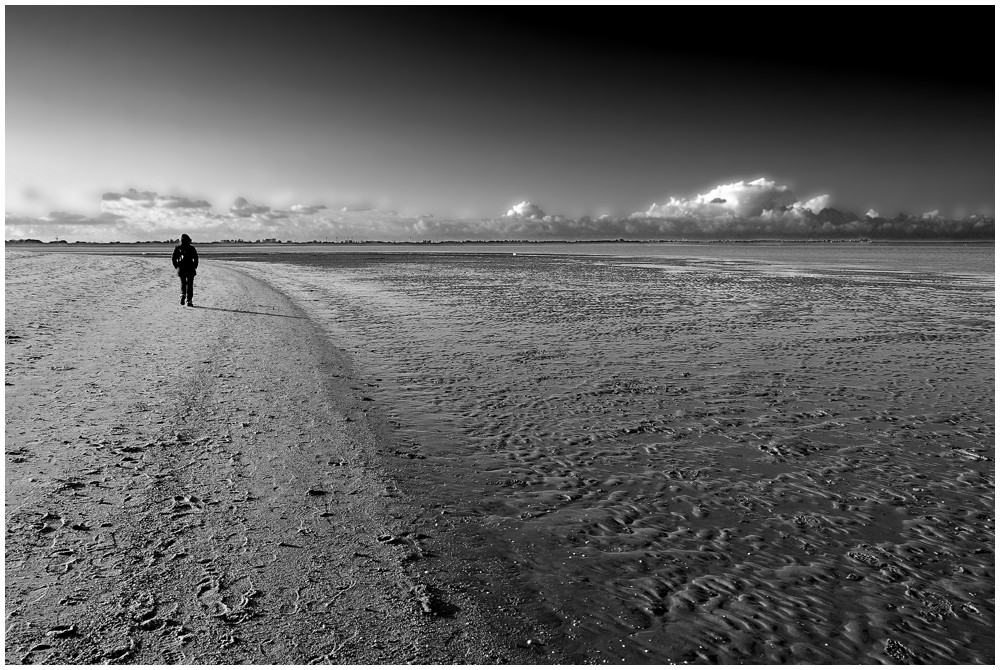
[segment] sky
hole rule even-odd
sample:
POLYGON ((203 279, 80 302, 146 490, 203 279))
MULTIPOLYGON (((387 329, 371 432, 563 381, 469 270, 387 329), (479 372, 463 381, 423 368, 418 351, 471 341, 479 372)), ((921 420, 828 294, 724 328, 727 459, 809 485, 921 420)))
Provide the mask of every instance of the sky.
MULTIPOLYGON (((394 209, 416 235, 416 221, 521 217, 520 211, 564 218, 690 215, 700 196, 716 193, 759 195, 761 183, 783 208, 810 202, 856 213, 953 216, 994 215, 994 10, 986 8, 898 7, 880 11, 855 7, 411 8, 403 7, 83 7, 6 6, 6 238, 30 231, 26 221, 42 216, 54 225, 113 224, 114 235, 155 236, 171 213, 179 223, 236 236, 242 224, 268 217, 271 232, 293 220, 307 233, 301 207, 324 205, 328 210, 394 209), (231 211, 239 197, 260 212, 231 211), (132 189, 152 196, 114 198, 132 189)), ((348 233, 363 234, 370 221, 356 217, 348 233)), ((730 197, 725 213, 743 212, 730 197)))

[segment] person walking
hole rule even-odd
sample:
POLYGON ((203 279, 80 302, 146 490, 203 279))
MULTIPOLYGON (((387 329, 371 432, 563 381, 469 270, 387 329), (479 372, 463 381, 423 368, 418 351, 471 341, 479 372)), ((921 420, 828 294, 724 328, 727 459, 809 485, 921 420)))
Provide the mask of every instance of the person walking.
POLYGON ((181 304, 184 305, 186 300, 187 306, 193 306, 192 302, 194 286, 194 279, 197 273, 198 259, 197 251, 191 243, 191 238, 186 234, 181 235, 181 244, 175 247, 172 257, 172 264, 177 271, 181 281, 181 304))

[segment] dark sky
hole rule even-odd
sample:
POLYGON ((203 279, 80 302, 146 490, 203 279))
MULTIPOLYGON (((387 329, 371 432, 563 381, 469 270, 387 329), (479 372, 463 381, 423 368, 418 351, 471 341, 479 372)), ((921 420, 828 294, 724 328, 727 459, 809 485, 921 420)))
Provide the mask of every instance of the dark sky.
POLYGON ((721 184, 764 177, 789 186, 802 199, 829 193, 834 206, 862 213, 871 206, 890 216, 898 211, 994 212, 994 11, 985 7, 808 7, 302 8, 231 7, 6 7, 7 208, 94 206, 101 191, 132 187, 177 191, 226 207, 237 195, 281 207, 299 202, 362 203, 454 216, 494 216, 523 199, 565 215, 638 212, 671 196, 691 197, 721 184))

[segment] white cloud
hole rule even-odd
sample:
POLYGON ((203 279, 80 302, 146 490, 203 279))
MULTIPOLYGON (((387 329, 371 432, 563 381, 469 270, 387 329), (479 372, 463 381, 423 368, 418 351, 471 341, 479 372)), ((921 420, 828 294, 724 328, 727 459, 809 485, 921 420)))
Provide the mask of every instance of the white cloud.
POLYGON ((926 220, 939 218, 939 210, 935 209, 927 212, 924 212, 921 216, 922 219, 926 220))
POLYGON ((873 208, 871 208, 866 212, 865 216, 872 219, 879 218, 879 212, 873 208))
POLYGON ((793 205, 793 209, 804 210, 808 210, 815 214, 816 214, 829 207, 831 199, 829 195, 824 194, 812 198, 802 203, 797 202, 793 205))
POLYGON ((784 213, 801 214, 808 210, 816 213, 829 205, 829 196, 821 195, 802 202, 798 201, 788 187, 766 179, 761 178, 750 182, 741 181, 718 186, 704 194, 699 194, 693 198, 671 197, 661 205, 653 204, 646 212, 636 212, 631 216, 639 218, 692 219, 714 221, 749 218, 769 215, 774 216, 784 213))
POLYGON ((527 201, 523 201, 509 209, 505 216, 511 218, 538 219, 544 218, 546 214, 539 206, 527 201))

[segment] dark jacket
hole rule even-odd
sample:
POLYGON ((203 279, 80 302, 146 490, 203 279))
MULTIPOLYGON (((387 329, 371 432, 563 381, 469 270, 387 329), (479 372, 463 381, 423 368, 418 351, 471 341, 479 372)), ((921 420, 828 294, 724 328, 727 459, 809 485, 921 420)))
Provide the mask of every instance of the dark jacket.
POLYGON ((173 252, 172 259, 173 266, 178 270, 178 276, 195 276, 198 263, 198 255, 194 246, 189 243, 183 244, 176 246, 173 252))

